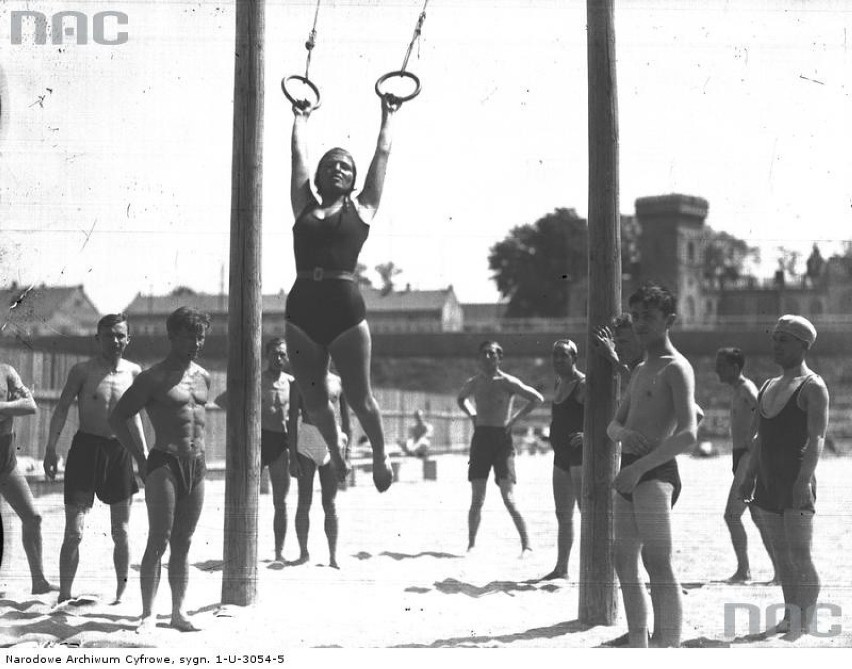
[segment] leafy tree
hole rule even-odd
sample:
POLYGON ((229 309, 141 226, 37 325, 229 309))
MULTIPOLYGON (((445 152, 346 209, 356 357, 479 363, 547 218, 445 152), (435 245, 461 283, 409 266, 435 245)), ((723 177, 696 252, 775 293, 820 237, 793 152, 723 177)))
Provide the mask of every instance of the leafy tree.
POLYGON ((533 223, 513 228, 506 238, 492 246, 489 255, 489 267, 494 273, 493 277, 501 294, 509 299, 506 315, 510 317, 540 316, 545 317, 558 317, 567 314, 570 284, 586 277, 588 264, 587 253, 588 233, 586 221, 577 215, 575 209, 559 208, 533 223))
POLYGON ((382 296, 386 295, 393 291, 394 287, 394 279, 397 275, 401 274, 403 270, 395 265, 392 261, 388 261, 388 262, 380 264, 375 267, 375 270, 379 275, 382 282, 381 293, 382 296))
POLYGON ((354 273, 357 284, 362 287, 372 287, 372 280, 364 273, 368 270, 367 266, 362 263, 358 262, 356 265, 354 273))
POLYGON ((759 249, 748 245, 746 242, 727 233, 707 227, 703 250, 703 270, 704 278, 713 284, 723 288, 726 283, 736 282, 740 278, 745 276, 745 263, 748 259, 759 260, 759 249))

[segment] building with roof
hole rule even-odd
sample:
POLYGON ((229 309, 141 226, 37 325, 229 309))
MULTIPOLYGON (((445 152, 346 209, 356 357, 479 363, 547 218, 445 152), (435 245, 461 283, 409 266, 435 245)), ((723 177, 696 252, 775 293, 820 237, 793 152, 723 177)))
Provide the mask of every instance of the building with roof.
POLYGON ((73 286, 20 285, 13 283, 8 287, 0 289, 0 304, 3 308, 0 324, 0 336, 28 338, 58 335, 69 335, 76 336, 93 334, 101 316, 81 285, 73 286))
MULTIPOLYGON (((463 320, 462 309, 451 286, 442 290, 410 290, 385 292, 362 285, 362 292, 372 333, 436 332, 455 332, 462 330, 463 320)), ((227 333, 228 296, 224 294, 197 293, 187 288, 179 288, 169 294, 160 296, 138 294, 125 310, 132 333, 140 335, 166 335, 165 322, 168 315, 181 306, 195 307, 211 316, 211 335, 223 335, 227 333)), ((286 294, 282 291, 276 294, 262 295, 262 330, 264 338, 282 335, 284 331, 286 294)))

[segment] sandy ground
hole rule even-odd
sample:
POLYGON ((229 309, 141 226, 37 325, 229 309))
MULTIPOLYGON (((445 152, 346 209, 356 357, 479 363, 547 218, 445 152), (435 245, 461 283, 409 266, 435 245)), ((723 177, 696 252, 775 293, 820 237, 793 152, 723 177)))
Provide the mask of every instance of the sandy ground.
MULTIPOLYGON (((552 455, 519 456, 517 500, 528 525, 534 552, 522 561, 517 534, 491 480, 476 552, 465 555, 469 493, 464 456, 437 457, 438 481, 424 481, 419 460, 405 461, 398 481, 386 495, 377 494, 367 476, 339 495, 341 570, 329 569, 318 493, 315 497, 310 545, 312 560, 306 565, 272 569, 271 499, 261 495, 257 605, 241 609, 221 609, 224 482, 209 481, 205 507, 190 555, 191 575, 187 604, 202 632, 182 633, 167 627, 170 601, 165 569, 157 603, 159 627, 145 636, 134 633, 140 608, 138 569, 147 529, 143 496, 138 494, 131 520, 132 579, 124 603, 110 606, 114 585, 107 509, 98 502, 89 519, 74 591, 97 598, 91 605, 52 611, 56 595, 31 596, 25 559, 20 544, 20 525, 4 507, 7 551, 0 577, 0 646, 45 646, 195 648, 253 650, 323 648, 448 648, 471 647, 529 648, 598 647, 627 630, 622 616, 614 626, 587 626, 578 622, 578 546, 572 553, 568 581, 535 582, 552 568, 555 558, 555 528, 550 483, 552 455)), ((677 572, 685 588, 683 637, 686 647, 852 647, 852 532, 850 526, 852 459, 825 457, 818 468, 819 493, 814 552, 823 585, 820 601, 842 607, 841 618, 823 614, 820 630, 840 624, 839 634, 823 637, 806 636, 795 642, 750 636, 744 613, 737 617, 736 638, 724 635, 724 604, 733 602, 756 603, 761 609, 781 601, 780 588, 763 584, 772 572, 753 523, 746 517, 754 582, 736 587, 722 583, 736 565, 722 513, 730 477, 730 456, 707 459, 680 458, 685 490, 674 512, 677 572)), ((37 499, 44 518, 45 560, 49 578, 58 582, 58 557, 64 521, 60 494, 37 499)), ((292 522, 296 503, 295 485, 290 493, 290 526, 284 552, 289 560, 299 555, 292 522)))

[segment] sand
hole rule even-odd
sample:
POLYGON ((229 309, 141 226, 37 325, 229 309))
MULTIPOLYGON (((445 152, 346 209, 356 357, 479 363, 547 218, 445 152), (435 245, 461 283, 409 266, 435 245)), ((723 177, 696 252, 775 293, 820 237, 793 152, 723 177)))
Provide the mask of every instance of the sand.
MULTIPOLYGON (((341 570, 329 569, 318 493, 314 497, 309 564, 272 569, 271 497, 261 494, 257 604, 248 608, 221 607, 224 481, 209 481, 204 511, 190 553, 191 572, 187 608, 202 631, 184 634, 167 627, 171 597, 164 573, 157 602, 158 628, 145 635, 135 633, 140 607, 138 568, 148 527, 142 493, 136 497, 131 518, 131 582, 124 602, 111 606, 114 584, 107 508, 98 502, 89 516, 74 593, 92 595, 93 604, 54 610, 56 595, 30 596, 29 577, 20 541, 20 523, 4 508, 8 552, 0 576, 0 647, 139 647, 171 649, 290 650, 321 648, 588 648, 601 646, 626 631, 622 614, 614 626, 587 626, 578 622, 578 545, 572 552, 568 580, 536 582, 554 566, 556 528, 550 483, 552 455, 518 456, 517 503, 527 522, 534 551, 521 560, 519 539, 492 480, 489 485, 477 549, 466 556, 468 492, 465 456, 438 456, 436 481, 423 481, 421 462, 411 459, 402 464, 399 480, 388 493, 379 496, 366 475, 338 497, 341 532, 339 550, 341 570)), ((820 601, 843 608, 839 619, 824 613, 820 630, 839 624, 839 633, 825 637, 806 636, 794 642, 750 635, 744 613, 737 618, 736 637, 725 636, 724 603, 743 602, 765 607, 782 601, 779 587, 764 585, 772 570, 753 523, 746 517, 754 582, 733 586, 721 582, 734 572, 735 560, 722 514, 730 478, 730 456, 704 459, 680 457, 685 490, 674 512, 675 569, 685 588, 683 640, 688 647, 852 647, 852 539, 848 510, 852 501, 852 460, 827 457, 820 463, 814 555, 823 585, 820 601)), ((36 500, 43 516, 46 569, 50 578, 58 583, 58 556, 64 524, 61 495, 49 495, 36 500)), ((294 485, 288 498, 291 519, 284 553, 290 561, 299 555, 293 524, 297 494, 294 485)))

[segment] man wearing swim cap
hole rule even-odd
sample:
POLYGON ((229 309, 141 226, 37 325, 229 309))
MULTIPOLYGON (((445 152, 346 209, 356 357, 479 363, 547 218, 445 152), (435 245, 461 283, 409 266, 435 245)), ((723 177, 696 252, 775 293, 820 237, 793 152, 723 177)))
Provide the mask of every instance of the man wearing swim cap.
POLYGON ((823 379, 808 368, 804 358, 816 339, 816 328, 806 319, 797 315, 785 315, 779 319, 772 331, 772 351, 774 360, 782 369, 782 374, 767 381, 759 392, 753 453, 744 482, 740 489, 743 498, 759 509, 774 553, 786 607, 784 619, 766 634, 787 633, 787 639, 793 640, 810 631, 814 620, 814 610, 820 589, 820 582, 811 555, 816 489, 814 473, 824 443, 828 420, 829 394, 823 379))

